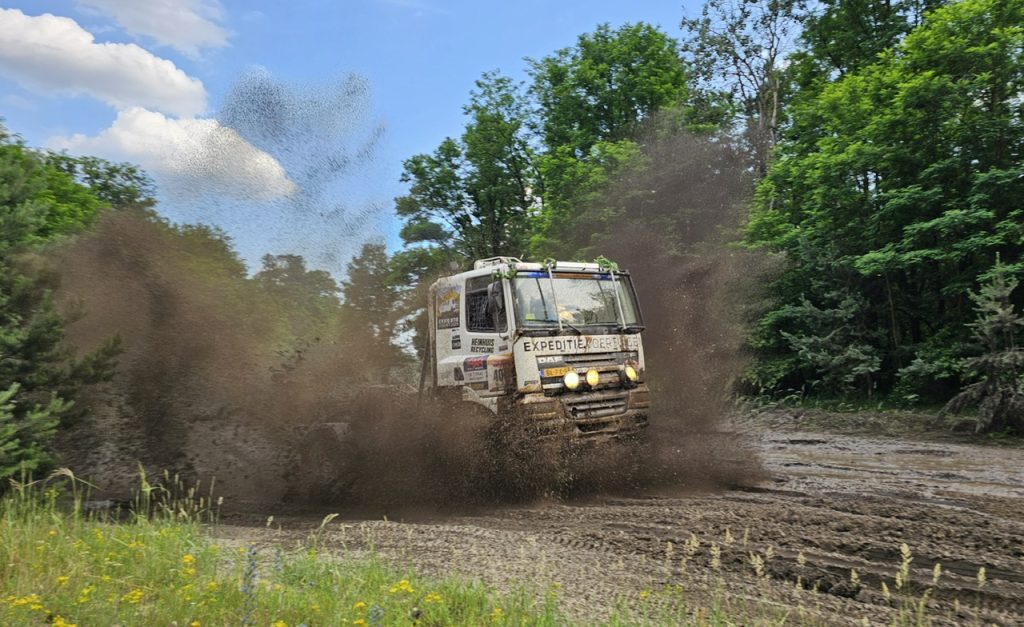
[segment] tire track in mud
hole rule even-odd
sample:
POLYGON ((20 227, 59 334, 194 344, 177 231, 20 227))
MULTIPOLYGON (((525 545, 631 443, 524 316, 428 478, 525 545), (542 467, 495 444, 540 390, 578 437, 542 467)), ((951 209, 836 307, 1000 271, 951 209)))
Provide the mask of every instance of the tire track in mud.
MULTIPOLYGON (((708 602, 721 581, 738 607, 801 607, 799 616, 835 624, 888 623, 899 605, 918 598, 931 586, 926 610, 936 624, 959 624, 975 621, 1009 626, 1024 623, 1024 449, 956 444, 926 444, 851 436, 793 433, 762 435, 758 446, 772 479, 759 486, 715 494, 604 498, 585 503, 542 503, 479 514, 402 523, 378 521, 350 522, 344 532, 330 535, 335 545, 352 551, 372 548, 387 559, 434 574, 458 572, 503 588, 525 581, 562 585, 562 603, 574 619, 589 623, 607 616, 617 601, 628 603, 642 591, 678 585, 689 603, 708 602), (913 552, 909 584, 897 592, 895 580, 903 541, 913 552), (764 558, 764 577, 757 577, 751 563, 751 554, 764 558), (944 574, 931 587, 933 565, 940 562, 944 574), (685 547, 692 533, 700 546, 688 556, 685 547), (711 543, 718 545, 720 566, 712 567, 711 543), (978 569, 986 569, 986 582, 979 588, 978 569), (851 583, 851 569, 856 569, 860 584, 851 583), (881 592, 883 580, 892 594, 888 598, 881 592)), ((285 534, 301 534, 319 522, 320 515, 285 518, 285 534)), ((231 532, 244 536, 269 532, 251 529, 231 532)))

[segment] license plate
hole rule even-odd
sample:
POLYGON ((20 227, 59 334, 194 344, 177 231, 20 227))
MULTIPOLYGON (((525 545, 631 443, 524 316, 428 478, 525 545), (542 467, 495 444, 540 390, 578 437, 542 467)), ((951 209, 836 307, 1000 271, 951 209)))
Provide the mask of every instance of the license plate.
POLYGON ((548 368, 543 370, 543 377, 559 377, 563 376, 571 370, 569 367, 557 367, 555 368, 548 368))

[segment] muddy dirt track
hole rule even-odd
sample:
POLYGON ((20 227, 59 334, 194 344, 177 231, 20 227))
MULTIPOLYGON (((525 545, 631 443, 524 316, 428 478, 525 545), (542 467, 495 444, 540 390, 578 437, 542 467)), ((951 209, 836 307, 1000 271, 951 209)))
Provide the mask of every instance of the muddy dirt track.
MULTIPOLYGON (((651 600, 672 585, 693 605, 709 603, 716 590, 727 592, 729 612, 745 623, 744 616, 788 616, 788 623, 889 623, 903 598, 894 591, 902 541, 912 550, 909 595, 919 598, 932 579, 934 563, 941 563, 943 572, 928 601, 928 615, 939 624, 1024 624, 1024 452, 1022 448, 767 429, 744 429, 753 449, 759 451, 769 478, 755 485, 715 494, 609 496, 582 503, 539 503, 446 518, 414 517, 401 522, 378 519, 335 521, 323 539, 335 550, 357 555, 371 550, 402 568, 411 567, 425 575, 462 574, 505 589, 530 581, 542 587, 558 583, 561 602, 572 620, 590 624, 607 616, 617 600, 634 605, 650 591, 651 600), (764 558, 763 577, 756 576, 750 554, 764 558), (720 549, 720 569, 713 568, 712 542, 720 549), (983 566, 987 576, 979 589, 977 572, 983 566), (856 569, 860 584, 850 583, 850 569, 856 569), (893 593, 888 600, 882 593, 882 580, 893 593), (692 533, 700 543, 686 547, 692 533)), ((228 541, 268 544, 299 541, 318 525, 325 511, 296 511, 274 510, 276 530, 264 528, 266 512, 228 515, 215 534, 228 541)))

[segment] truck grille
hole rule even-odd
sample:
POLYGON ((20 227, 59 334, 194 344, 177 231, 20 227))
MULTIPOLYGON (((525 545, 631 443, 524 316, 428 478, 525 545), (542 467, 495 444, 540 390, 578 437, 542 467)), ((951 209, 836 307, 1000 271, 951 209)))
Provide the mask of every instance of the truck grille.
POLYGON ((626 411, 628 402, 628 393, 623 394, 603 395, 599 398, 587 397, 580 398, 562 397, 568 413, 577 424, 585 424, 591 421, 607 417, 620 415, 626 411))
POLYGON ((619 363, 615 353, 582 353, 580 354, 568 354, 563 357, 565 364, 574 367, 593 367, 599 369, 603 367, 617 367, 619 363))

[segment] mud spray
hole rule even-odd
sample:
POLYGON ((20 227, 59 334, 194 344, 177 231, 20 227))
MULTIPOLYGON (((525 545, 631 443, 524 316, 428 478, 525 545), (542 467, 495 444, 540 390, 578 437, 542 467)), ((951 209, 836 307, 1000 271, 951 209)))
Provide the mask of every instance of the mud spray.
MULTIPOLYGON (((647 324, 644 338, 654 411, 644 442, 595 450, 540 451, 516 426, 498 427, 475 412, 416 401, 365 377, 380 358, 344 329, 316 338, 281 337, 278 305, 244 280, 244 268, 225 246, 212 245, 205 228, 173 229, 143 209, 109 211, 92 232, 72 242, 60 253, 61 303, 84 313, 69 329, 69 340, 84 351, 119 333, 125 346, 116 380, 84 397, 88 412, 61 437, 66 463, 119 499, 135 488, 138 465, 216 483, 218 492, 242 507, 322 500, 372 514, 419 510, 454 511, 512 501, 721 488, 756 478, 757 464, 721 426, 731 381, 741 367, 732 295, 741 292, 749 261, 725 245, 739 222, 749 186, 742 159, 724 144, 680 133, 644 145, 652 166, 622 178, 602 202, 619 208, 615 239, 595 243, 602 253, 633 272, 647 324), (311 425, 341 421, 351 424, 348 473, 341 489, 312 490, 317 469, 303 465, 302 436, 311 425)), ((257 75, 242 82, 225 105, 226 122, 272 154, 285 154, 304 188, 297 204, 276 211, 295 211, 303 225, 332 192, 324 182, 369 155, 380 133, 372 129, 368 142, 345 154, 308 150, 310 138, 328 113, 361 101, 351 87, 308 96, 257 75)), ((365 236, 366 211, 343 212, 336 208, 325 213, 343 242, 306 244, 292 249, 313 259, 329 259, 339 249, 354 251, 365 236)))

